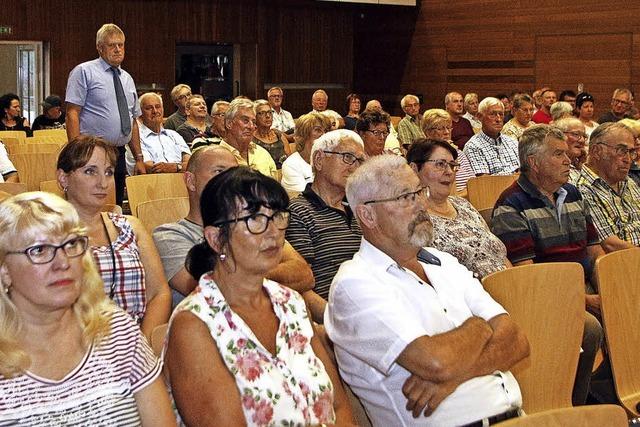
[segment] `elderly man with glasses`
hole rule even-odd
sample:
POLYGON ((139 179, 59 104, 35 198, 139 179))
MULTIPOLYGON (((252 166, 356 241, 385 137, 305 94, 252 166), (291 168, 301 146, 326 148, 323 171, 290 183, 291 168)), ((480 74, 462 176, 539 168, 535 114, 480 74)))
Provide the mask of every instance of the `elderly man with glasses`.
POLYGON ((359 249, 352 259, 342 264, 332 283, 325 318, 325 328, 333 343, 341 375, 360 399, 375 426, 477 426, 490 425, 519 415, 522 398, 516 379, 508 370, 529 353, 527 339, 505 311, 452 255, 430 248, 432 240, 432 224, 427 209, 427 189, 402 157, 384 154, 367 160, 347 181, 347 197, 364 234, 359 249))
POLYGON ((589 152, 586 164, 582 168, 577 181, 577 185, 592 215, 603 249, 607 252, 634 247, 640 245, 640 189, 634 181, 627 176, 632 162, 638 158, 638 153, 635 147, 635 139, 631 130, 623 124, 610 122, 598 126, 591 135, 589 143, 589 152))
POLYGON ((177 84, 170 92, 171 99, 177 108, 175 112, 169 116, 164 124, 165 129, 175 130, 186 121, 187 118, 185 108, 187 101, 192 95, 192 91, 189 85, 183 84, 177 84))
POLYGON ((611 104, 611 110, 603 114, 597 121, 601 124, 611 122, 616 122, 626 117, 627 117, 629 111, 633 105, 633 95, 630 90, 623 88, 617 88, 613 93, 611 104))
POLYGON ((286 234, 286 238, 311 266, 316 282, 313 292, 308 292, 303 295, 316 322, 321 324, 331 281, 341 263, 351 258, 358 248, 361 235, 361 231, 351 210, 345 200, 345 187, 347 179, 365 159, 364 144, 359 135, 352 131, 341 129, 324 134, 315 141, 311 153, 311 163, 315 178, 300 195, 290 202, 291 219, 286 234))

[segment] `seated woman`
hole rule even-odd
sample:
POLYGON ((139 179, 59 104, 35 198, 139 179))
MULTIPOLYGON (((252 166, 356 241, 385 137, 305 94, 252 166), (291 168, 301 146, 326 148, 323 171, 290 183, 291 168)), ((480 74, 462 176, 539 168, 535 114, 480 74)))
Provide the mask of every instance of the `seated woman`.
POLYGON ((434 240, 433 247, 452 254, 479 279, 510 266, 504 244, 491 232, 479 212, 466 200, 460 197, 450 196, 451 188, 455 181, 455 175, 459 167, 456 149, 446 142, 439 140, 423 140, 414 141, 407 154, 407 161, 420 178, 422 185, 429 187, 428 211, 433 223, 434 240))
POLYGON ((283 188, 274 180, 246 167, 236 167, 223 172, 209 181, 200 197, 205 240, 190 251, 186 267, 194 277, 199 277, 199 285, 176 309, 171 320, 165 359, 173 397, 182 420, 188 425, 194 425, 206 414, 210 425, 316 425, 352 422, 350 409, 336 371, 314 332, 302 298, 298 293, 265 278, 265 274, 279 263, 284 242, 284 231, 289 223, 288 197, 283 188))
POLYGON ((114 191, 114 172, 117 155, 113 147, 101 138, 81 135, 65 145, 59 155, 57 165, 57 177, 67 199, 77 210, 82 220, 88 227, 89 244, 104 283, 105 293, 130 315, 139 324, 144 334, 149 338, 154 327, 166 323, 170 315, 171 295, 158 253, 149 234, 137 218, 104 212, 108 195, 114 191))
POLYGON ((12 93, 7 93, 0 97, 0 131, 24 131, 27 137, 32 136, 32 131, 28 120, 22 116, 22 111, 19 97, 12 93))
POLYGON ((0 345, 0 425, 42 426, 79 425, 118 425, 175 426, 169 398, 160 376, 162 368, 137 326, 124 312, 109 301, 104 294, 102 281, 87 250, 88 237, 73 206, 52 193, 31 192, 17 195, 0 202, 0 345))
POLYGON ((506 123, 500 133, 511 137, 516 140, 519 140, 525 130, 536 124, 531 120, 534 110, 533 99, 527 94, 518 94, 514 96, 512 104, 512 110, 513 118, 506 123))
POLYGON ((281 182, 286 191, 291 192, 303 192, 307 184, 313 182, 313 175, 310 158, 313 142, 318 138, 325 133, 326 123, 327 119, 321 114, 312 112, 299 117, 296 121, 295 132, 294 136, 296 143, 296 151, 283 162, 282 167, 282 178, 281 182))
POLYGON ((256 117, 256 129, 254 132, 253 142, 267 150, 275 162, 277 169, 281 169, 283 161, 291 154, 288 141, 286 137, 283 133, 276 129, 271 128, 273 121, 273 115, 271 107, 268 101, 262 99, 254 101, 254 106, 256 117))
POLYGON ((455 176, 455 182, 456 192, 460 193, 465 192, 468 179, 475 176, 472 169, 469 161, 465 154, 452 143, 451 139, 452 125, 452 121, 451 117, 447 111, 440 109, 429 109, 423 113, 422 129, 427 139, 435 139, 444 141, 450 144, 456 150, 458 159, 460 164, 458 172, 455 176))
POLYGON ((357 121, 358 121, 361 108, 361 100, 358 94, 352 93, 346 97, 347 114, 344 117, 345 126, 343 127, 346 129, 355 131, 357 121))

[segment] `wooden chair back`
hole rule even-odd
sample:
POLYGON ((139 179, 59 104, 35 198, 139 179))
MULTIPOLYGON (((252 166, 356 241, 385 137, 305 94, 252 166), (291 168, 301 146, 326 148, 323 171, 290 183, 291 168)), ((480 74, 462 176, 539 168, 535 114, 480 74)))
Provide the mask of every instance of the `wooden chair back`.
POLYGON ((14 145, 11 149, 10 155, 28 153, 54 153, 58 154, 61 148, 59 144, 53 143, 26 143, 24 144, 14 145))
POLYGON ((598 290, 601 297, 601 308, 604 327, 616 392, 620 401, 627 410, 636 417, 640 416, 640 373, 638 369, 638 356, 640 352, 640 282, 640 248, 633 248, 608 254, 596 260, 596 273, 598 290))
POLYGON ((57 195, 61 197, 64 197, 64 192, 60 186, 57 180, 46 180, 48 181, 44 181, 40 182, 39 187, 40 191, 43 191, 52 193, 57 195))
POLYGON ((0 131, 0 140, 4 140, 6 138, 16 138, 21 142, 19 143, 24 143, 26 139, 26 132, 24 131, 0 131))
POLYGON ((512 419, 499 423, 500 427, 564 427, 569 426, 592 427, 599 427, 603 426, 612 427, 628 427, 628 422, 625 411, 620 406, 614 405, 589 405, 576 407, 556 409, 512 419))
POLYGON ((159 174, 150 174, 130 176, 126 178, 126 184, 129 204, 132 215, 137 215, 137 208, 140 203, 147 201, 167 198, 188 197, 186 186, 184 182, 183 173, 163 173, 159 174))
POLYGON ((46 140, 47 141, 66 144, 68 140, 66 130, 64 129, 47 129, 45 130, 35 130, 33 133, 33 137, 42 141, 46 140))
POLYGON ((40 187, 40 182, 50 180, 56 179, 56 174, 57 152, 46 152, 42 153, 20 153, 9 156, 18 172, 20 181, 26 183, 29 191, 37 191, 40 187))
POLYGON ((137 216, 147 229, 151 234, 156 226, 171 222, 175 222, 187 215, 189 210, 189 201, 188 197, 178 197, 174 198, 169 198, 146 201, 137 205, 137 216))
POLYGON ((21 183, 7 182, 1 182, 0 185, 0 191, 14 195, 28 191, 27 184, 20 182, 21 183))
POLYGON ((515 181, 516 181, 519 175, 516 174, 512 175, 484 175, 470 178, 467 183, 468 200, 478 211, 489 208, 493 208, 500 194, 515 181))
POLYGON ((391 116, 390 119, 390 121, 394 128, 397 129, 398 125, 402 118, 403 117, 397 116, 391 116))
POLYGON ((18 138, 12 137, 4 137, 0 139, 5 146, 6 149, 8 154, 11 154, 13 151, 13 147, 17 146, 22 144, 22 143, 18 138))
POLYGON ((585 306, 583 269, 579 263, 541 263, 510 268, 484 277, 483 284, 488 293, 508 311, 511 317, 523 330, 530 342, 530 356, 514 366, 511 371, 517 379, 521 389, 525 412, 534 413, 559 408, 572 406, 572 393, 577 367, 585 320, 585 306))

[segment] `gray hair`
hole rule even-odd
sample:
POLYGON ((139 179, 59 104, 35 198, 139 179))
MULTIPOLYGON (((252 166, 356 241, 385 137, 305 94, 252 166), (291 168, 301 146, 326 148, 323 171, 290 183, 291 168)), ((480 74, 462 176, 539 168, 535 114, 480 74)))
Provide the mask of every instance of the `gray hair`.
POLYGON ((124 38, 125 36, 123 31, 116 25, 112 23, 107 23, 102 26, 97 32, 96 37, 96 46, 102 45, 106 39, 110 36, 115 35, 120 35, 124 38))
POLYGON ((464 97, 464 106, 466 107, 471 102, 475 99, 477 102, 478 100, 478 95, 475 93, 467 93, 464 97))
POLYGON ((393 189, 397 188, 398 182, 397 175, 399 170, 404 166, 407 166, 407 162, 403 157, 391 154, 384 154, 369 158, 357 169, 351 174, 347 180, 345 192, 350 207, 354 211, 356 206, 360 205, 367 201, 390 196, 393 189))
POLYGON ((566 140, 565 136, 561 130, 553 126, 545 124, 538 124, 527 128, 519 139, 518 150, 521 172, 526 175, 529 171, 527 160, 530 156, 538 154, 544 146, 548 137, 555 138, 561 140, 566 140))
POLYGON ((454 94, 462 96, 460 93, 453 91, 454 92, 450 92, 445 95, 444 102, 445 106, 449 104, 451 102, 451 98, 454 94))
POLYGON ((573 107, 568 102, 562 101, 558 101, 553 104, 550 108, 550 113, 554 122, 568 115, 571 115, 573 111, 573 107))
POLYGON ((501 106, 504 112, 504 106, 502 102, 498 99, 494 97, 486 97, 479 103, 478 110, 479 114, 483 114, 490 108, 497 105, 501 106))
POLYGON ((563 132, 568 131, 568 129, 574 125, 578 124, 585 125, 578 118, 572 117, 566 117, 560 119, 556 121, 554 121, 554 126, 558 128, 563 132))
POLYGON ((192 94, 192 95, 187 101, 185 105, 185 109, 189 109, 191 104, 191 101, 196 99, 197 98, 202 99, 204 102, 204 98, 202 95, 198 94, 192 94))
POLYGON ((159 100, 161 105, 163 105, 163 101, 161 96, 154 92, 146 92, 139 97, 139 104, 142 109, 142 107, 144 102, 149 98, 155 98, 159 100))
POLYGON ((522 94, 516 94, 513 98, 512 104, 513 108, 517 109, 524 105, 522 104, 528 103, 533 105, 533 101, 532 97, 525 93, 520 93, 522 94))
POLYGON ((632 100, 633 100, 633 96, 632 92, 629 89, 625 88, 616 88, 613 93, 612 98, 616 98, 618 96, 623 94, 628 95, 629 99, 632 100))
POLYGON ((362 139, 356 132, 345 129, 337 129, 324 134, 314 141, 310 155, 311 165, 314 171, 315 170, 314 163, 314 154, 319 151, 334 151, 336 147, 346 140, 352 140, 363 148, 365 147, 362 139))
POLYGON ((318 89, 312 94, 312 98, 318 94, 320 94, 324 96, 324 97, 328 99, 328 96, 326 92, 322 89, 318 89))
POLYGON ((416 96, 411 94, 407 94, 402 98, 400 102, 401 108, 403 108, 404 109, 407 102, 411 100, 414 100, 415 102, 419 102, 419 98, 416 96))
POLYGON ((283 94, 283 89, 277 86, 273 86, 275 87, 271 87, 267 92, 267 94, 269 97, 271 93, 275 91, 279 91, 282 96, 283 94))
POLYGON ((258 99, 253 102, 254 109, 257 110, 259 106, 260 107, 263 106, 268 106, 271 110, 271 106, 267 100, 263 99, 258 99))
POLYGON ((251 109, 255 114, 254 104, 251 100, 244 98, 236 98, 229 104, 229 108, 225 114, 225 123, 232 121, 238 113, 241 108, 251 109))
POLYGON ((190 92, 192 91, 191 87, 189 85, 183 84, 179 84, 175 86, 171 90, 170 94, 172 101, 175 102, 177 101, 179 95, 178 94, 182 89, 186 89, 190 92))
POLYGON ((221 100, 214 102, 211 109, 211 115, 212 115, 218 112, 219 108, 222 106, 229 106, 229 102, 221 100))
POLYGON ((618 122, 607 122, 600 125, 594 129, 590 136, 589 143, 589 147, 597 145, 604 142, 604 140, 611 132, 618 131, 622 131, 629 132, 633 137, 633 132, 630 128, 623 124, 618 122))

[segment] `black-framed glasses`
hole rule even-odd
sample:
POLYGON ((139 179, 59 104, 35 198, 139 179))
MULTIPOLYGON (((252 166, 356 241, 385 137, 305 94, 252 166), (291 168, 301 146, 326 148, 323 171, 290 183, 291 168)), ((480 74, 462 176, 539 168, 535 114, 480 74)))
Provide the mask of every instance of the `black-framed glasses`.
POLYGON ((374 130, 366 130, 366 132, 370 132, 371 133, 377 138, 378 138, 382 137, 386 139, 386 138, 389 134, 389 132, 388 131, 374 130))
POLYGON ((588 136, 586 133, 575 131, 564 131, 563 133, 566 135, 570 135, 577 139, 581 139, 585 140, 589 137, 588 136))
POLYGON ((632 161, 633 161, 637 160, 639 155, 638 151, 634 148, 630 149, 625 145, 619 145, 615 146, 608 144, 604 142, 599 142, 596 144, 603 145, 604 145, 615 150, 617 156, 624 156, 629 155, 632 161))
POLYGON ((411 203, 413 203, 418 196, 422 196, 425 198, 429 198, 429 194, 430 194, 428 186, 424 186, 415 191, 401 194, 398 196, 389 198, 374 200, 365 201, 363 204, 365 205, 377 203, 390 202, 398 202, 404 205, 411 203))
POLYGON ((352 165, 357 161, 360 165, 366 160, 362 157, 358 157, 351 153, 347 152, 343 152, 327 151, 323 150, 324 153, 329 154, 333 154, 342 156, 342 160, 345 164, 350 165, 352 165))
POLYGON ((433 163, 437 171, 444 171, 447 166, 453 171, 451 172, 456 172, 458 171, 460 167, 460 163, 453 161, 449 161, 442 159, 433 160, 429 159, 430 160, 424 160, 425 163, 433 163))
POLYGON ((266 111, 261 111, 256 113, 257 116, 272 116, 273 114, 274 113, 270 110, 266 111))
POLYGON ((210 115, 213 117, 224 117, 225 115, 225 113, 221 113, 222 112, 218 113, 214 113, 210 115))
POLYGON ((233 219, 218 222, 213 225, 218 227, 225 224, 244 221, 249 232, 253 234, 261 234, 265 232, 270 221, 272 221, 278 230, 284 230, 288 227, 290 218, 290 212, 286 210, 280 210, 271 215, 270 216, 262 213, 256 213, 233 219))
POLYGON ((88 236, 78 236, 68 240, 59 245, 45 244, 39 244, 31 246, 22 251, 15 251, 7 252, 7 254, 25 254, 32 264, 46 264, 52 261, 55 257, 58 249, 62 249, 68 258, 72 258, 81 256, 86 252, 88 245, 88 236))
POLYGON ((179 95, 177 98, 179 100, 187 99, 191 97, 192 95, 193 94, 189 92, 189 93, 179 95))

